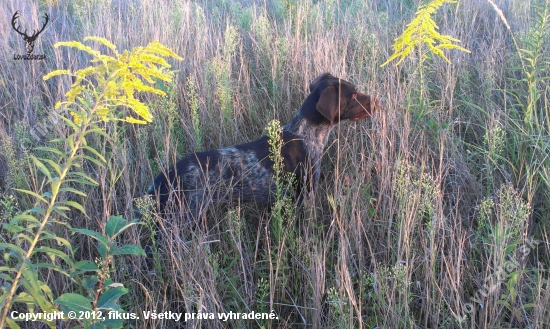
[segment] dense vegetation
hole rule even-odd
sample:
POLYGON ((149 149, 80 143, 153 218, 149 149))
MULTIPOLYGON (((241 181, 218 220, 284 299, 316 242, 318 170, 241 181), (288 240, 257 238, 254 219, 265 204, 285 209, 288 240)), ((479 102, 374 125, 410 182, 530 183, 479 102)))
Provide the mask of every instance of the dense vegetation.
MULTIPOLYGON (((229 327, 426 328, 545 328, 550 326, 550 57, 550 12, 548 0, 514 1, 479 0, 433 1, 432 20, 418 20, 421 0, 382 1, 342 0, 200 1, 43 0, 2 2, 0 13, 6 18, 19 11, 19 24, 30 31, 40 26, 45 12, 51 19, 36 41, 33 54, 45 54, 45 60, 16 60, 14 54, 25 54, 25 42, 5 20, 1 27, 0 72, 0 258, 0 324, 36 329, 41 323, 10 320, 12 310, 35 313, 74 310, 137 313, 140 319, 102 322, 113 327, 181 327, 173 320, 145 318, 142 311, 196 313, 187 323, 189 328, 229 327), (323 71, 356 83, 360 90, 384 99, 384 107, 369 120, 337 126, 323 158, 323 176, 316 192, 299 210, 280 192, 279 201, 268 214, 251 204, 228 204, 210 211, 195 223, 181 222, 180 209, 161 219, 150 211, 150 201, 143 197, 154 176, 189 152, 239 144, 277 130, 276 118, 283 124, 291 119, 308 92, 308 83, 323 71), (454 43, 457 47, 435 47, 418 42, 396 67, 391 55, 415 39, 410 21, 430 29, 429 37, 454 43), (273 312, 278 319, 246 320, 198 319, 198 313, 273 312), (133 207, 140 208, 144 217, 135 221, 133 207), (140 246, 150 245, 146 258, 140 246)), ((62 323, 87 327, 100 320, 43 321, 43 326, 61 327, 62 323)), ((290 178, 282 176, 277 178, 282 189, 290 178)))

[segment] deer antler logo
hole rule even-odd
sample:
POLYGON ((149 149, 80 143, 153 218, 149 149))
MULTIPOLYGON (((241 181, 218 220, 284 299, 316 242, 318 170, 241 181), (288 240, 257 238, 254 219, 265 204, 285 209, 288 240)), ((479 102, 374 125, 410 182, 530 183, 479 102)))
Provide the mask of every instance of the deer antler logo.
POLYGON ((44 15, 45 19, 45 20, 41 29, 39 30, 35 30, 31 36, 27 35, 27 31, 26 29, 24 33, 20 31, 20 26, 16 26, 16 20, 20 17, 18 12, 16 11, 12 18, 11 23, 13 28, 16 32, 22 36, 26 44, 26 50, 28 55, 31 55, 33 51, 34 47, 34 43, 37 38, 44 29, 50 17, 46 14, 44 15))

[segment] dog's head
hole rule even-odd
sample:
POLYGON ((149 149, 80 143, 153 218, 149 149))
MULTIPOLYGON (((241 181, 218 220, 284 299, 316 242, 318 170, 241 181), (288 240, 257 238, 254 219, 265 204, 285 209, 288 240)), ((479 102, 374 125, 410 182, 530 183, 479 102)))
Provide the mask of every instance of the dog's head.
POLYGON ((311 96, 315 97, 316 101, 315 107, 320 114, 329 121, 331 126, 341 120, 349 120, 356 121, 371 116, 374 111, 381 105, 375 98, 359 92, 353 84, 344 80, 335 77, 328 73, 323 73, 311 83, 310 88, 311 96))

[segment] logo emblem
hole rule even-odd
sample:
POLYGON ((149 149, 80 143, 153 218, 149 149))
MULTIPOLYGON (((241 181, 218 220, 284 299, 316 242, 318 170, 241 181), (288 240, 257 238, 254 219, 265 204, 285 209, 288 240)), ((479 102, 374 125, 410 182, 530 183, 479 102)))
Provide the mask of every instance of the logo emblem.
POLYGON ((21 27, 20 25, 16 26, 16 20, 20 17, 18 12, 16 11, 12 18, 11 23, 13 28, 16 32, 22 36, 26 44, 26 48, 27 54, 29 57, 32 53, 34 48, 34 42, 35 42, 37 38, 44 29, 45 28, 47 23, 48 23, 49 17, 46 13, 45 16, 44 14, 45 20, 41 29, 39 30, 35 30, 32 34, 31 36, 27 35, 27 30, 23 31, 22 33, 20 29, 21 27))

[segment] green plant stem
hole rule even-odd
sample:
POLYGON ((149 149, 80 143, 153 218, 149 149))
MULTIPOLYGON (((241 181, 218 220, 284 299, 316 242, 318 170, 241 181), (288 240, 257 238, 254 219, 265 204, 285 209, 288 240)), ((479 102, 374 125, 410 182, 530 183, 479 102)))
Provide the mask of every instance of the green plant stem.
POLYGON ((95 311, 97 308, 97 304, 100 294, 102 290, 106 275, 108 271, 109 264, 110 264, 111 257, 108 253, 107 255, 98 285, 98 288, 96 292, 96 295, 93 302, 93 310, 95 311))
MULTIPOLYGON (((5 303, 0 320, 0 328, 3 328, 11 305, 11 302, 19 285, 19 281, 24 270, 27 262, 30 259, 44 229, 48 222, 57 198, 59 189, 56 189, 56 192, 52 194, 49 204, 43 219, 27 252, 15 277, 5 303)), ((62 170, 59 180, 59 185, 63 182, 71 166, 71 159, 75 157, 79 149, 82 142, 81 138, 85 133, 87 128, 92 120, 92 116, 88 116, 85 124, 75 140, 74 146, 62 170)), ((94 113, 103 95, 101 93, 91 112, 94 113)))
POLYGON ((419 98, 421 102, 420 106, 421 104, 422 111, 424 111, 423 107, 424 103, 423 101, 424 89, 424 74, 423 70, 424 66, 424 59, 422 50, 422 46, 421 44, 418 48, 419 58, 419 80, 420 78, 419 85, 419 98))

